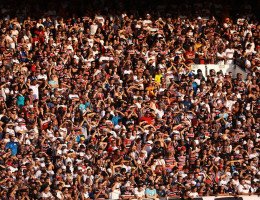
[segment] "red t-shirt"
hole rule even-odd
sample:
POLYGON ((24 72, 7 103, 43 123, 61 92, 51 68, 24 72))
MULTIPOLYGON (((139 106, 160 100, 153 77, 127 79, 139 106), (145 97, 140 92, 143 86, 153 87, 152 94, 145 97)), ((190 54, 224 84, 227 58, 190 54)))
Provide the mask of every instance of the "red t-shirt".
POLYGON ((193 51, 187 51, 185 54, 186 58, 188 63, 193 62, 193 60, 195 57, 195 52, 193 51))
POLYGON ((130 139, 126 138, 125 138, 123 142, 126 147, 129 148, 131 145, 132 141, 130 139))
POLYGON ((149 124, 152 124, 153 123, 153 119, 155 118, 151 117, 148 117, 144 116, 142 117, 141 117, 139 121, 142 122, 140 121, 145 121, 149 124))

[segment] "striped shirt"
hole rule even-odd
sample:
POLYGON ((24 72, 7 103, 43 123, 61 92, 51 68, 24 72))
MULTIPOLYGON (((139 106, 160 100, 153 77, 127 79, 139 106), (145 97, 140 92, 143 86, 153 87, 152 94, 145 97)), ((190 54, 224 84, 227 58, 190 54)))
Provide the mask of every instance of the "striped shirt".
POLYGON ((179 155, 178 160, 179 165, 184 166, 186 162, 186 156, 180 156, 179 155))

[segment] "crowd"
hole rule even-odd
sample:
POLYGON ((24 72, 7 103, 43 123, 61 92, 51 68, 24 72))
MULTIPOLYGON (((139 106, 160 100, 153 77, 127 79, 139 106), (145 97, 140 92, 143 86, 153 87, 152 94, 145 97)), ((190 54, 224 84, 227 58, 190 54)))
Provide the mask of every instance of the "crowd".
POLYGON ((118 15, 101 15, 64 18, 50 14, 35 20, 28 17, 22 20, 15 17, 3 17, 0 21, 0 139, 0 196, 2 200, 25 199, 155 199, 169 197, 195 198, 200 196, 254 194, 259 193, 260 170, 259 165, 260 144, 259 123, 259 68, 260 60, 259 23, 247 17, 218 19, 201 17, 156 17, 148 13, 141 17, 125 13, 118 15), (213 70, 206 76, 199 70, 192 70, 193 64, 232 64, 247 71, 247 78, 243 79, 241 74, 234 74, 213 70))

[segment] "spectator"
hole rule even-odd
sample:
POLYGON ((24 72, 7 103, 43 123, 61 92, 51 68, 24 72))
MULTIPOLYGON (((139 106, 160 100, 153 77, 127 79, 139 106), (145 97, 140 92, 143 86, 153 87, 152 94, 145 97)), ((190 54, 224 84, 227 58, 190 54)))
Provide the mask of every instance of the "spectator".
POLYGON ((158 195, 156 189, 155 189, 153 184, 151 184, 146 188, 145 193, 145 197, 149 199, 152 199, 157 200, 158 199, 158 195))
MULTIPOLYGON (((87 6, 65 0, 55 11, 56 2, 52 1, 50 5, 45 2, 39 6, 30 5, 25 10, 23 2, 19 9, 1 9, 0 30, 0 163, 0 195, 2 199, 139 199, 147 198, 156 199, 163 197, 178 198, 195 198, 206 195, 222 195, 255 194, 259 193, 259 85, 259 26, 252 9, 245 15, 240 13, 236 16, 232 16, 233 11, 238 12, 236 5, 225 1, 222 7, 213 2, 196 3, 193 9, 189 3, 181 2, 173 7, 157 8, 151 3, 136 9, 143 1, 126 6, 128 1, 121 1, 116 5, 111 1, 103 0, 97 6, 93 1, 87 6), (208 74, 204 74, 202 69, 194 70, 194 63, 207 65, 210 70, 208 74), (224 64, 234 65, 234 73, 217 70, 224 64), (224 8, 231 12, 229 18, 223 18, 224 8), (247 76, 243 77, 239 70, 244 70, 247 76), (146 12, 139 8, 145 8, 146 12)), ((20 7, 10 1, 10 8, 20 7)))

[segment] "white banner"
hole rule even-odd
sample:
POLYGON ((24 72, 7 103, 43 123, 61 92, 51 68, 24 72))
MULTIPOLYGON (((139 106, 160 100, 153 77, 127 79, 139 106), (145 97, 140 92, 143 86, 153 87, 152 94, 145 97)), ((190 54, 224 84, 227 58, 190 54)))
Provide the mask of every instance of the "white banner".
POLYGON ((229 72, 232 72, 233 79, 234 78, 236 77, 238 73, 241 73, 244 80, 246 79, 247 75, 247 73, 239 67, 232 64, 221 65, 215 64, 206 64, 208 65, 202 64, 196 64, 192 65, 192 70, 196 71, 194 72, 196 73, 199 68, 202 72, 204 77, 206 78, 207 75, 209 75, 210 70, 213 69, 217 72, 221 70, 222 71, 224 75, 229 72))
POLYGON ((236 197, 230 196, 206 196, 201 198, 204 200, 216 200, 224 198, 234 198, 234 200, 236 199, 240 199, 242 198, 244 200, 259 200, 260 198, 258 195, 240 195, 236 197))

